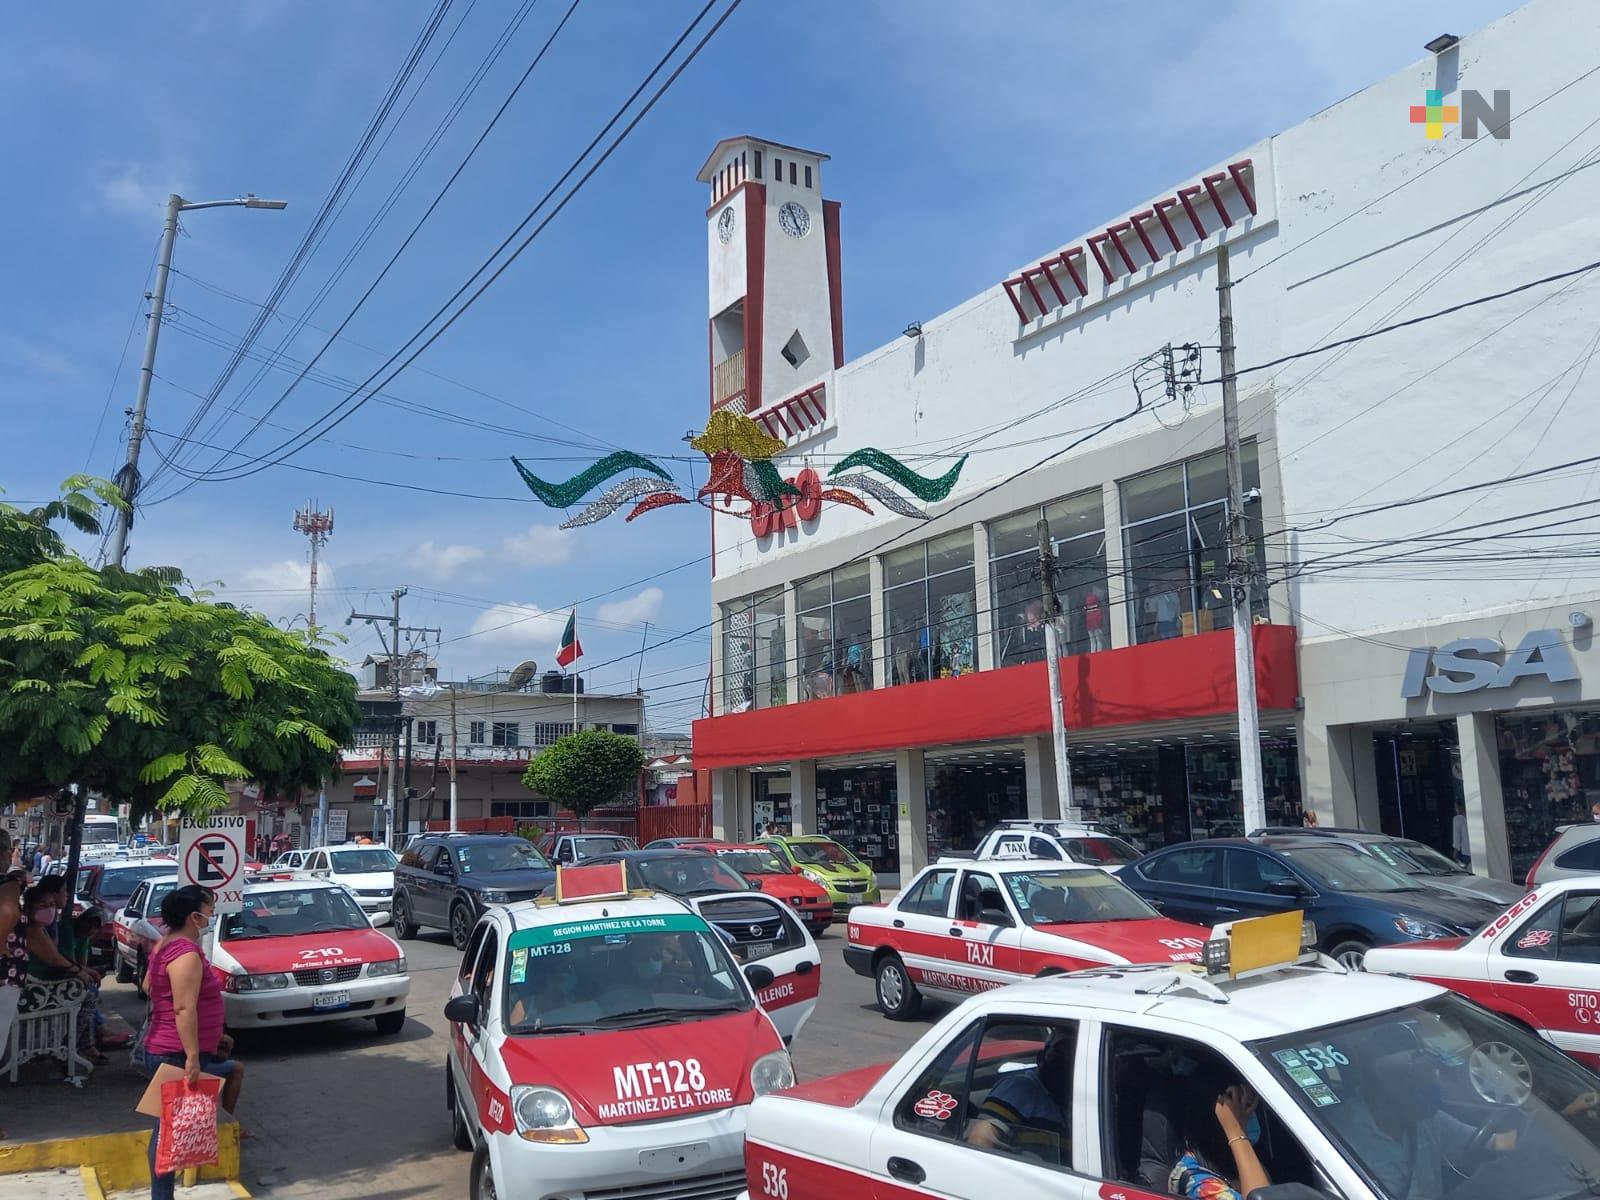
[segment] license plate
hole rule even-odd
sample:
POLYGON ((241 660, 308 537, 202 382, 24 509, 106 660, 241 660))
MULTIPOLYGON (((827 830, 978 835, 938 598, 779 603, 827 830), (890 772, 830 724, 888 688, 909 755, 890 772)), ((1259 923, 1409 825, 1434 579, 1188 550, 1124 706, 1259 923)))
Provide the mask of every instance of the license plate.
POLYGON ((864 895, 858 894, 848 894, 846 897, 846 905, 853 906, 861 904, 864 900, 864 895))
POLYGON ((347 991, 339 991, 320 994, 314 997, 312 1007, 317 1010, 326 1010, 346 1008, 351 1004, 351 994, 347 991))
POLYGON ((698 1166, 710 1159, 710 1143, 702 1142, 666 1148, 642 1151, 638 1154, 640 1168, 651 1171, 675 1171, 698 1166))
POLYGON ((746 960, 755 960, 771 954, 775 949, 775 943, 756 943, 747 945, 744 949, 746 960))

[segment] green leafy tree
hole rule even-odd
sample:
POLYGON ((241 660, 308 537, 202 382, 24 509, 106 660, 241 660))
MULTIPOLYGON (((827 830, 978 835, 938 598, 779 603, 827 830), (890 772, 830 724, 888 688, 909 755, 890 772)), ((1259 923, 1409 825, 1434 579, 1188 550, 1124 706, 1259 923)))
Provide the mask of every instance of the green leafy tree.
POLYGON ((583 730, 562 737, 531 760, 522 778, 525 785, 575 814, 581 822, 590 811, 620 799, 628 789, 636 788, 645 760, 643 750, 635 739, 608 730, 583 730))
POLYGON ((96 569, 65 548, 51 523, 64 519, 86 533, 98 528, 92 495, 118 503, 107 483, 74 477, 58 505, 27 511, 0 503, 0 745, 0 800, 73 782, 131 804, 136 817, 157 810, 202 815, 227 804, 226 782, 251 778, 272 792, 312 786, 337 769, 339 746, 349 741, 358 717, 355 681, 306 633, 281 630, 256 614, 181 589, 181 574, 167 567, 131 572, 112 566, 96 569))

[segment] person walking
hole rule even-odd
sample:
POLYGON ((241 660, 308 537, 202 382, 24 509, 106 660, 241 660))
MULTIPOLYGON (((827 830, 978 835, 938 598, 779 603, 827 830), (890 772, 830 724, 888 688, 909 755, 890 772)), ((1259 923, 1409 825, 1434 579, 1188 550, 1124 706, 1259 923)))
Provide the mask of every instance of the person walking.
MULTIPOLYGON (((161 917, 168 930, 152 951, 144 985, 149 1001, 149 1027, 144 1047, 153 1067, 162 1063, 183 1068, 188 1083, 197 1084, 201 1071, 224 1079, 219 1099, 224 1110, 234 1111, 245 1075, 241 1064, 226 1057, 233 1043, 223 1032, 224 1004, 220 980, 207 964, 199 940, 213 921, 214 894, 194 884, 174 889, 161 903, 161 917)), ((155 1166, 161 1128, 159 1119, 149 1145, 152 1200, 172 1200, 175 1194, 176 1174, 156 1175, 155 1166)))
MULTIPOLYGON (((20 869, 13 869, 0 878, 0 1063, 7 1060, 23 987, 26 981, 28 958, 21 921, 21 892, 27 873, 20 869)), ((13 850, 9 833, 0 829, 0 859, 8 860, 13 850)), ((0 1141, 6 1137, 5 1131, 0 1128, 0 1141)))
POLYGON ((1455 858, 1462 866, 1471 869, 1471 846, 1464 804, 1458 801, 1455 807, 1455 813, 1452 823, 1452 848, 1455 858))

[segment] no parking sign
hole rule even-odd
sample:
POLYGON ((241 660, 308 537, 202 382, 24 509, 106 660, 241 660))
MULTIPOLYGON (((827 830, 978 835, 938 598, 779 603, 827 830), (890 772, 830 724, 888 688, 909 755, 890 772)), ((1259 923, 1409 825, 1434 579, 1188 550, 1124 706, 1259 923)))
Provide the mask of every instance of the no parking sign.
POLYGON ((197 884, 214 892, 216 899, 215 911, 219 913, 235 913, 242 910, 246 854, 247 822, 244 816, 223 815, 196 820, 183 820, 180 834, 179 873, 183 884, 197 884))

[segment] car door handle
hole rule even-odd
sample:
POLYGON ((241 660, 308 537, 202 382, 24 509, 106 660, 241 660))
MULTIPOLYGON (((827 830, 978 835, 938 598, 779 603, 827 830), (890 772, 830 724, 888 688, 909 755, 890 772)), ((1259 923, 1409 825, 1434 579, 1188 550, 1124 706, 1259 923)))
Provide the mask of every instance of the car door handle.
POLYGON ((926 1174, 923 1168, 914 1161, 902 1157, 894 1156, 888 1159, 887 1166, 890 1175, 899 1180, 914 1184, 920 1184, 925 1180, 926 1174))
POLYGON ((895 928, 905 928, 905 920, 896 918, 892 923, 895 928))
POLYGON ((1538 981, 1538 975, 1532 971, 1517 969, 1512 969, 1505 972, 1505 978, 1509 981, 1519 983, 1534 983, 1538 981))
POLYGON ((795 970, 795 974, 800 975, 805 975, 810 973, 818 964, 808 960, 803 960, 796 964, 795 970))
POLYGON ((1234 907, 1221 905, 1216 905, 1214 911, 1221 913, 1238 914, 1240 910, 1234 907))
POLYGON ((949 934, 950 936, 959 938, 963 936, 963 931, 958 927, 953 926, 949 930, 949 934))

